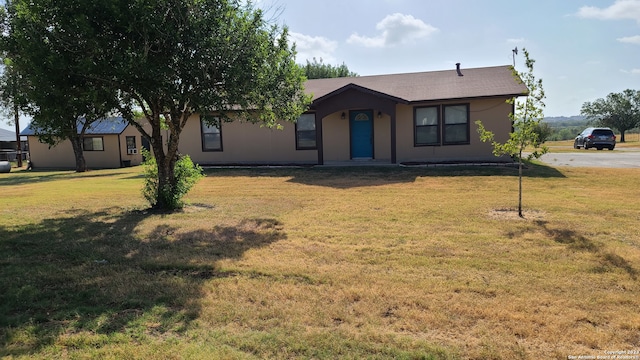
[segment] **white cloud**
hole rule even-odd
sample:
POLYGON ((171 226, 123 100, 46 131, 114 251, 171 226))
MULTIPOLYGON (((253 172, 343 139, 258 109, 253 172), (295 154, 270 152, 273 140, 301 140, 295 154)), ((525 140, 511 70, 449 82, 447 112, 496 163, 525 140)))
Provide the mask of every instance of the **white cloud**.
POLYGON ((510 38, 506 40, 508 41, 506 42, 510 43, 514 43, 514 44, 526 42, 524 38, 510 38))
POLYGON ((640 35, 635 35, 637 36, 632 36, 628 37, 618 38, 617 41, 625 43, 637 44, 640 45, 640 35))
POLYGON ((421 20, 417 19, 410 15, 397 13, 387 16, 375 26, 380 32, 379 36, 370 37, 362 36, 356 33, 352 34, 346 41, 350 44, 358 44, 367 47, 380 47, 395 46, 401 44, 408 43, 428 37, 439 30, 431 25, 425 23, 421 20))
POLYGON ((306 61, 315 58, 319 60, 322 59, 324 63, 331 64, 335 62, 336 60, 333 54, 337 47, 337 42, 328 39, 324 37, 316 36, 316 37, 293 32, 290 32, 290 41, 296 44, 297 57, 296 55, 297 62, 302 63, 306 61))
POLYGON ((584 6, 579 9, 577 16, 584 18, 591 18, 605 20, 634 19, 640 23, 640 0, 616 0, 613 5, 606 8, 601 8, 590 6, 584 6))
POLYGON ((621 72, 625 74, 638 75, 640 75, 640 69, 634 69, 630 70, 620 69, 620 73, 621 72))

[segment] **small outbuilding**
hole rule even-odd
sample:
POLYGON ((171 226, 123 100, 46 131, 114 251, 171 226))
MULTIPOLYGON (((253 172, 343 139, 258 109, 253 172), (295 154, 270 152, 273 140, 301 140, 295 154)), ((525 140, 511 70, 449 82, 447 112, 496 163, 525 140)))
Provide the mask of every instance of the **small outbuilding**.
MULTIPOLYGON (((17 156, 17 141, 16 132, 0 128, 0 161, 15 161, 17 156)), ((21 148, 21 152, 23 160, 26 160, 28 153, 27 141, 26 137, 20 137, 21 148)))
MULTIPOLYGON (((94 122, 85 132, 83 139, 83 151, 86 163, 88 168, 115 168, 140 164, 143 160, 140 150, 142 148, 150 148, 148 141, 141 136, 140 132, 120 117, 111 117, 94 122)), ((70 141, 66 140, 53 147, 39 141, 38 130, 30 125, 21 132, 21 136, 26 136, 30 151, 30 158, 35 168, 75 169, 75 156, 70 141)))

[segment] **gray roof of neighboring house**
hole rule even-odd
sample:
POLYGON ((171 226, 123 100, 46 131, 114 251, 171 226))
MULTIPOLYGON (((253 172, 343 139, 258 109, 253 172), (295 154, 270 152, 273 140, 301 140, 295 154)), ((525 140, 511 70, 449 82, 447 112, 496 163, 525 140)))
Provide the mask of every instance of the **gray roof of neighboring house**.
MULTIPOLYGON (((8 130, 0 128, 0 142, 15 142, 16 140, 16 135, 15 131, 8 130)), ((22 140, 26 140, 26 138, 24 139, 20 139, 22 140)))
POLYGON ((305 85, 305 91, 313 95, 314 101, 324 97, 350 85, 354 85, 403 100, 408 103, 414 102, 453 99, 462 99, 501 96, 522 96, 527 95, 528 91, 525 85, 513 76, 512 66, 498 66, 494 67, 460 69, 463 76, 459 76, 456 69, 451 70, 411 73, 339 78, 308 80, 305 85))
MULTIPOLYGON (((126 120, 121 117, 108 117, 110 118, 101 119, 91 124, 87 130, 85 131, 85 135, 105 135, 120 134, 124 131, 128 124, 126 120)), ((22 131, 20 135, 25 136, 36 135, 36 132, 31 123, 29 126, 22 131)), ((78 124, 78 132, 80 132, 83 124, 78 124)))

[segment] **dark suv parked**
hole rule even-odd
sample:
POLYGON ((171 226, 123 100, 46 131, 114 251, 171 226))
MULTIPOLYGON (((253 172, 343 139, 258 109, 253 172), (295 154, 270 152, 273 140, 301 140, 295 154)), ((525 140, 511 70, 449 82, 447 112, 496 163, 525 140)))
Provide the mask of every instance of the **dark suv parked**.
POLYGON ((612 151, 615 147, 616 141, 616 137, 613 132, 610 128, 595 128, 591 127, 586 129, 575 138, 574 144, 574 148, 578 150, 581 146, 586 150, 593 147, 597 148, 597 150, 602 150, 603 148, 607 148, 612 151))

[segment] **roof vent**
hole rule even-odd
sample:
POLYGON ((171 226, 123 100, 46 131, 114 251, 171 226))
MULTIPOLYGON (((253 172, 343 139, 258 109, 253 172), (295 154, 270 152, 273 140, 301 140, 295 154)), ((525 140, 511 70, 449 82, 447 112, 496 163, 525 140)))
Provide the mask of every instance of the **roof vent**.
POLYGON ((460 66, 461 64, 460 63, 456 63, 456 69, 458 76, 465 76, 461 73, 460 66))

